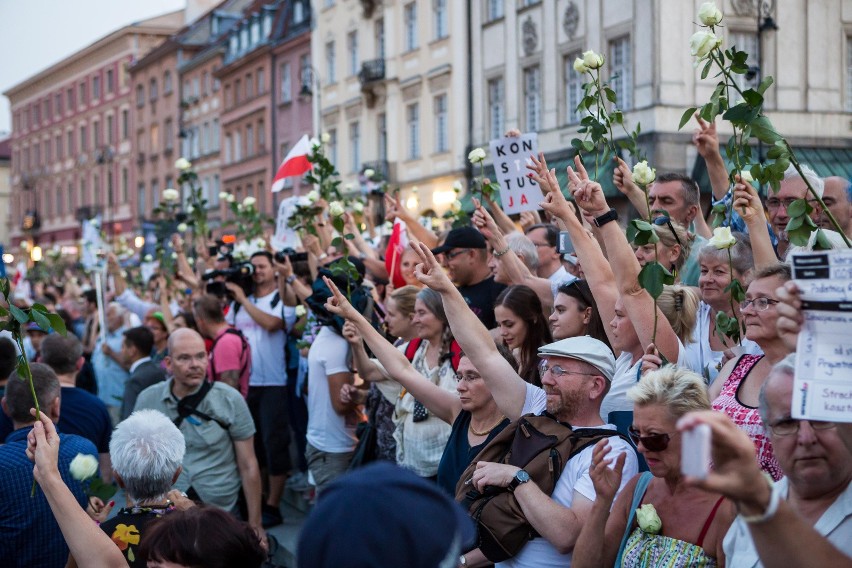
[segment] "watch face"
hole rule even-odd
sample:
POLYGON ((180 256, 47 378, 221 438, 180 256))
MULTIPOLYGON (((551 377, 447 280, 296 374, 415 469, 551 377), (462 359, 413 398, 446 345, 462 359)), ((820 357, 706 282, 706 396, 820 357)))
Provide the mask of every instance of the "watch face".
POLYGON ((516 473, 515 477, 519 483, 524 483, 529 481, 530 479, 530 475, 525 470, 521 470, 516 473))

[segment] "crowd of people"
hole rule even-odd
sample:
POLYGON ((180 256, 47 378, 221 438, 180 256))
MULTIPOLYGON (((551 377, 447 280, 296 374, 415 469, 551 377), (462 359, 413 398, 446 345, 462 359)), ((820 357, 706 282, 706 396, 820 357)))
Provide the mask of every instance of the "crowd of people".
MULTIPOLYGON (((281 499, 288 490, 316 503, 299 545, 299 566, 761 566, 852 565, 852 426, 791 417, 796 341, 803 320, 801 301, 788 264, 787 209, 794 199, 808 199, 806 184, 793 168, 768 198, 739 176, 729 185, 714 125, 700 121, 694 142, 709 167, 715 202, 730 204, 735 245, 721 249, 713 242, 696 181, 677 173, 660 173, 644 194, 620 159, 612 182, 641 212, 648 211, 657 243, 633 246, 603 192, 577 157, 563 188, 542 156, 531 157, 530 176, 542 190, 541 210, 510 217, 493 200, 475 201, 469 224, 438 233, 425 229, 394 195, 384 195, 385 220, 405 226, 411 243, 402 249, 344 212, 346 239, 337 239, 326 201, 300 251, 255 250, 243 260, 221 243, 192 250, 175 234, 175 266, 136 286, 116 257, 109 256, 103 290, 85 276, 71 273, 32 285, 30 298, 14 289, 8 300, 22 308, 38 302, 63 316, 67 335, 28 323, 21 354, 12 340, 0 338, 0 374, 4 379, 0 481, 7 493, 0 507, 0 559, 17 566, 260 566, 272 545, 264 530, 282 523, 281 499), (705 478, 683 474, 684 432, 711 431, 712 468, 705 478), (93 497, 70 463, 81 453, 97 461, 95 477, 120 490, 113 502, 93 497), (656 260, 672 271, 674 282, 654 296, 639 283, 643 265, 656 260), (735 316, 744 336, 731 339, 717 324, 735 316), (16 368, 19 356, 30 361, 33 393, 16 368), (732 281, 742 282, 746 300, 733 301, 732 281), (560 253, 560 237, 568 236, 574 252, 560 253)), ((847 235, 852 235, 852 192, 848 179, 819 177, 807 167, 804 173, 847 235)), ((828 231, 834 227, 816 206, 813 221, 828 231)))

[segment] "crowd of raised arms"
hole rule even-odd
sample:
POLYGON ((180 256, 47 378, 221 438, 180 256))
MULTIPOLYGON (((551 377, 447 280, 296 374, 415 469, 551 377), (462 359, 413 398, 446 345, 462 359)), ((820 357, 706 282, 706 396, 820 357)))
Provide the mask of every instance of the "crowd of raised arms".
MULTIPOLYGON (((23 311, 37 303, 63 317, 67 334, 32 321, 0 341, 0 375, 5 379, 0 454, 0 564, 7 566, 260 566, 277 545, 264 529, 281 524, 284 492, 300 494, 314 507, 300 532, 298 566, 502 566, 511 567, 852 566, 852 424, 791 418, 797 337, 803 325, 802 300, 786 260, 794 250, 786 231, 790 203, 808 197, 805 177, 846 234, 852 237, 852 191, 848 180, 789 169, 776 192, 765 197, 739 175, 729 184, 714 125, 700 120, 692 142, 708 164, 714 201, 730 204, 729 233, 709 229, 697 182, 685 175, 660 172, 646 190, 633 182, 628 165, 618 159, 612 182, 648 220, 657 238, 634 246, 602 190, 577 157, 562 188, 542 155, 529 157, 529 176, 541 190, 540 210, 509 216, 492 199, 474 200, 468 224, 436 233, 424 227, 393 193, 367 206, 358 221, 347 211, 337 229, 322 198, 312 231, 301 234, 301 249, 282 254, 263 244, 239 259, 228 246, 191 248, 174 234, 175 265, 138 285, 114 255, 107 258, 103 288, 81 271, 13 285, 8 300, 23 311), (684 441, 710 431, 707 475, 684 475, 684 441), (643 265, 657 260, 675 279, 654 296, 639 283, 643 265), (389 243, 381 221, 396 222, 408 244, 389 243), (733 281, 744 289, 744 300, 734 300, 733 281), (33 389, 18 361, 28 359, 33 389), (560 237, 571 242, 571 253, 560 249, 560 237), (724 323, 743 330, 738 339, 724 323)), ((811 216, 832 242, 843 243, 819 205, 811 216)))

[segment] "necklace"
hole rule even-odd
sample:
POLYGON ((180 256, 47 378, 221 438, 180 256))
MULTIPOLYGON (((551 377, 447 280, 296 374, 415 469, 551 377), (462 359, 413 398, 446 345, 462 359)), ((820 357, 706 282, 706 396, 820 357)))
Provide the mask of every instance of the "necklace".
POLYGON ((505 418, 505 415, 501 415, 497 422, 492 426, 488 429, 483 432, 479 432, 474 429, 472 423, 469 426, 469 431, 476 436, 486 436, 492 432, 505 418))

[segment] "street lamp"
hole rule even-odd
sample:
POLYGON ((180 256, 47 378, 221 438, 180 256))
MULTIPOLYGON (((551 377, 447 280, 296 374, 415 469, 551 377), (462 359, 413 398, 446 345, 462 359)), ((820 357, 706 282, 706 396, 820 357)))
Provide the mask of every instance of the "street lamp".
POLYGON ((320 115, 321 105, 321 88, 320 75, 313 66, 309 64, 302 70, 301 85, 299 97, 303 99, 309 97, 312 99, 312 118, 315 137, 319 138, 322 129, 320 123, 321 119, 320 115))

